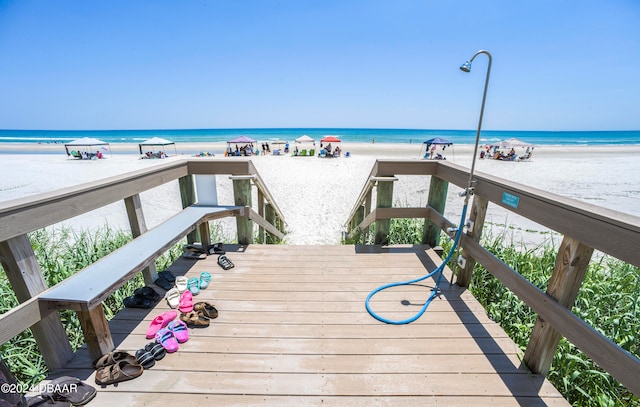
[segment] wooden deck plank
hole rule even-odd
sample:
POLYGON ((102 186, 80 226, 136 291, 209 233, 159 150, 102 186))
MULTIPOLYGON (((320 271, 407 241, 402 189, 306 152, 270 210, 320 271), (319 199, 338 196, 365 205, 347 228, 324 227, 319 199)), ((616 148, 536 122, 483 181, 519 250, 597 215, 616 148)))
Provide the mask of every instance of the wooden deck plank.
MULTIPOLYGON (((102 388, 92 405, 166 405, 173 401, 185 405, 399 405, 465 405, 473 404, 502 406, 529 405, 568 405, 555 388, 540 376, 530 374, 520 363, 521 352, 467 291, 442 281, 441 294, 422 317, 412 324, 399 326, 383 324, 372 318, 365 310, 364 300, 369 292, 383 283, 413 279, 436 266, 424 247, 409 246, 387 249, 346 246, 227 246, 227 255, 237 267, 226 271, 217 266, 215 255, 200 261, 180 259, 171 268, 175 275, 198 276, 204 270, 212 274, 212 284, 193 300, 214 303, 220 314, 208 328, 189 330, 191 337, 177 353, 168 355, 137 379, 102 388)), ((162 301, 152 310, 126 309, 109 322, 117 348, 133 353, 148 342, 144 335, 151 319, 170 308, 162 301)), ((374 297, 373 307, 386 316, 403 319, 413 314, 429 294, 434 281, 428 278, 423 285, 398 288, 374 297)), ((86 349, 81 349, 67 367, 55 375, 72 374, 93 384, 94 376, 86 349)))

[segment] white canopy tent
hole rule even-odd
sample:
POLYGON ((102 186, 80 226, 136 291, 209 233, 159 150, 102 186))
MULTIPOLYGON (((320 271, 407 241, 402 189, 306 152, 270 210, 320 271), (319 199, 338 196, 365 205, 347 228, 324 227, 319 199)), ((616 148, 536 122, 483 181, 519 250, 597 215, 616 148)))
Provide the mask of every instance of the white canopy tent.
POLYGON ((315 141, 314 139, 306 135, 304 135, 296 139, 295 140, 296 143, 314 143, 315 141))
MULTIPOLYGON (((174 154, 177 155, 177 151, 174 142, 158 137, 153 137, 153 138, 143 141, 145 142, 139 143, 139 150, 140 154, 143 154, 143 146, 146 147, 159 146, 161 147, 163 152, 164 152, 164 147, 168 145, 173 145, 174 147, 174 154)), ((165 155, 166 157, 166 152, 165 155)))
POLYGON ((82 153, 86 154, 87 158, 91 158, 94 156, 98 156, 99 159, 101 154, 100 150, 107 151, 111 151, 109 147, 109 143, 103 141, 95 138, 83 137, 64 144, 67 156, 72 156, 76 158, 83 158, 82 153), (96 147, 100 148, 97 152, 93 152, 96 147), (74 150, 70 150, 71 147, 74 150))

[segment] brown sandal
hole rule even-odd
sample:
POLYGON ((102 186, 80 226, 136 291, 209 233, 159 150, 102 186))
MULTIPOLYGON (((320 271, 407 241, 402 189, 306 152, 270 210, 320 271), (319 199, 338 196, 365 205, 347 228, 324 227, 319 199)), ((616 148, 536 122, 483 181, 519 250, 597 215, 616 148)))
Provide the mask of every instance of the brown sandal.
POLYGON ((121 361, 126 361, 130 363, 136 363, 136 357, 126 352, 116 350, 104 355, 95 361, 94 360, 93 366, 97 369, 116 364, 121 361))
POLYGON ((201 312, 192 311, 188 313, 182 313, 180 316, 180 320, 186 323, 190 327, 209 327, 210 323, 209 319, 204 317, 201 312))
POLYGON ((115 364, 98 369, 95 374, 95 382, 99 385, 105 385, 130 380, 140 376, 143 372, 143 367, 137 363, 130 363, 126 360, 122 360, 115 364))
POLYGON ((193 310, 197 312, 201 312, 204 317, 210 319, 214 319, 218 317, 218 312, 216 308, 212 305, 207 302, 198 302, 193 305, 193 310))

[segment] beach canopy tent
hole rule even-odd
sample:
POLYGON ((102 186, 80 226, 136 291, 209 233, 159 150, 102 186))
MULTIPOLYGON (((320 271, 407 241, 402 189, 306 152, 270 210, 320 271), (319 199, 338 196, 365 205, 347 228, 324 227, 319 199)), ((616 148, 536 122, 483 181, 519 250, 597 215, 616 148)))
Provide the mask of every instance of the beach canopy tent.
POLYGON ((436 137, 425 141, 423 144, 426 144, 427 146, 436 145, 440 145, 451 146, 453 143, 447 139, 439 137, 436 137))
POLYGON ((424 153, 422 150, 420 156, 423 158, 435 158, 430 156, 431 152, 431 147, 440 145, 443 146, 443 149, 448 146, 452 146, 454 144, 450 140, 440 137, 437 137, 424 141, 423 144, 425 146, 424 153))
POLYGON ((241 155, 246 156, 254 154, 253 144, 257 142, 255 139, 250 138, 246 136, 240 136, 226 142, 228 145, 225 154, 227 156, 241 155), (236 144, 236 151, 235 154, 232 148, 231 149, 231 144, 236 144), (245 145, 238 149, 237 148, 237 144, 241 144, 245 145), (245 148, 246 144, 251 146, 250 147, 245 148))
POLYGON ((103 141, 95 138, 83 137, 64 144, 67 156, 73 156, 72 151, 74 152, 81 153, 80 149, 82 150, 90 155, 94 154, 95 148, 99 146, 101 150, 110 151, 109 143, 103 141))
POLYGON ((163 147, 162 148, 164 152, 164 147, 168 145, 173 145, 174 147, 174 151, 175 155, 177 155, 177 151, 174 142, 158 137, 153 137, 153 138, 143 141, 145 142, 139 143, 139 150, 140 154, 143 154, 143 147, 159 146, 163 147))
POLYGON ((295 140, 296 143, 314 143, 315 141, 314 139, 306 135, 304 135, 296 139, 295 140))
POLYGON ((491 144, 491 147, 505 148, 522 147, 533 147, 533 144, 525 142, 516 138, 508 138, 510 139, 500 141, 496 143, 491 144))
POLYGON ((337 143, 342 141, 336 136, 329 135, 324 137, 321 140, 322 143, 331 143, 335 142, 337 143))
POLYGON ((256 143, 256 140, 250 138, 246 136, 240 136, 226 142, 230 144, 234 143, 241 144, 241 143, 250 144, 256 143))

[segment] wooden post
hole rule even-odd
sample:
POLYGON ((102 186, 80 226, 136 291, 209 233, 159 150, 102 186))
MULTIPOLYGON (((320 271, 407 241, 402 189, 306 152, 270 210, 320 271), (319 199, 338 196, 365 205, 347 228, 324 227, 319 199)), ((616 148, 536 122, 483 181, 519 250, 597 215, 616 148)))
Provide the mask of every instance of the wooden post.
MULTIPOLYGON (((265 201, 263 192, 260 190, 258 190, 258 214, 264 218, 265 216, 265 201)), ((258 233, 258 243, 264 244, 265 242, 265 231, 263 227, 259 226, 258 233)))
MULTIPOLYGON (((8 279, 17 298, 21 303, 30 299, 48 288, 30 242, 27 235, 21 235, 0 243, 0 260, 8 279)), ((73 357, 73 352, 68 337, 57 312, 53 312, 32 326, 31 330, 45 362, 50 370, 57 369, 63 367, 65 363, 73 357)))
MULTIPOLYGON (((398 179, 394 177, 376 177, 377 184, 376 197, 376 208, 392 208, 393 192, 393 182, 398 179)), ((380 220, 376 220, 376 230, 374 240, 374 244, 387 244, 391 220, 389 219, 384 219, 380 220)))
MULTIPOLYGON (((181 197, 182 207, 185 208, 195 203, 196 201, 195 187, 193 175, 189 175, 179 178, 179 188, 181 197)), ((199 231, 197 229, 187 234, 187 241, 189 244, 200 241, 199 231)))
MULTIPOLYGON (((236 206, 245 206, 252 207, 251 184, 251 180, 254 176, 232 176, 233 184, 234 201, 236 206)), ((248 244, 253 243, 253 222, 247 217, 236 217, 238 241, 239 244, 248 244)))
MULTIPOLYGON (((372 199, 372 189, 370 189, 365 198, 364 209, 364 218, 370 214, 371 213, 372 199)), ((362 244, 366 244, 370 229, 368 225, 363 231, 362 238, 362 244)))
MULTIPOLYGON (((471 237, 474 241, 479 242, 481 237, 488 205, 488 201, 484 198, 477 195, 474 195, 469 218, 473 223, 473 229, 467 231, 467 236, 471 237)), ((476 261, 462 249, 460 253, 466 260, 466 264, 464 268, 458 270, 456 282, 460 287, 468 287, 476 261)))
POLYGON ((200 241, 204 249, 211 245, 211 239, 210 226, 208 221, 205 221, 199 225, 198 229, 200 237, 200 241))
MULTIPOLYGON (((547 294, 554 298, 562 305, 568 309, 572 308, 580 287, 584 279, 594 249, 585 245, 565 235, 560 246, 552 275, 547 288, 547 294)), ((561 338, 560 334, 545 321, 538 317, 525 353, 523 361, 533 373, 537 373, 546 376, 551 366, 554 354, 561 338)))
POLYGON ((114 344, 108 323, 105 316, 103 307, 101 304, 89 311, 78 311, 77 313, 84 335, 85 340, 91 359, 95 360, 108 353, 114 350, 114 344))
MULTIPOLYGON (((448 189, 448 182, 441 179, 435 176, 431 176, 428 200, 428 205, 438 212, 444 214, 448 189)), ((430 219, 425 219, 422 243, 430 245, 432 247, 438 246, 440 242, 441 229, 439 225, 434 224, 430 219)))
POLYGON ((349 233, 355 238, 356 238, 360 235, 362 235, 359 230, 356 230, 356 229, 360 223, 364 220, 365 216, 364 212, 365 208, 362 204, 357 210, 352 220, 351 224, 349 228, 349 233))
MULTIPOLYGON (((276 218, 275 211, 272 206, 272 205, 268 203, 265 207, 265 220, 269 223, 275 225, 276 223, 276 218)), ((265 232, 266 234, 265 239, 265 243, 268 244, 272 244, 277 242, 277 238, 269 232, 265 232)))
MULTIPOLYGON (((132 195, 124 200, 132 235, 134 239, 147 231, 146 223, 139 194, 132 195)), ((145 284, 150 286, 157 278, 157 272, 154 262, 142 271, 145 284)))

